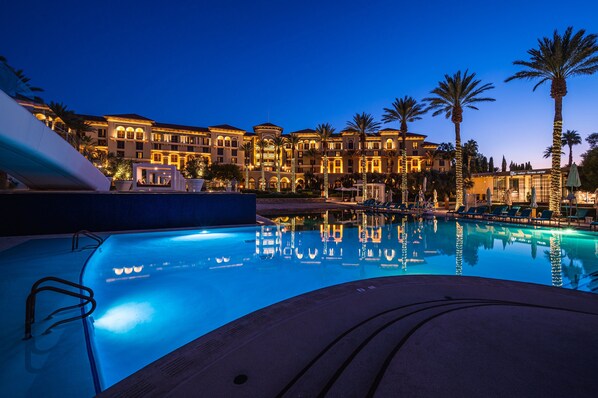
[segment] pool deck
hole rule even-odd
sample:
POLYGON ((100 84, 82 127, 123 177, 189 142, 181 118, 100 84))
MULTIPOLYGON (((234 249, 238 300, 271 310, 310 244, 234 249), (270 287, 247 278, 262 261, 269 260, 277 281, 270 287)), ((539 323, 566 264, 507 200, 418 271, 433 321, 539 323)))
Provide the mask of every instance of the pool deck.
POLYGON ((223 396, 238 397, 276 396, 302 397, 323 396, 361 397, 366 396, 512 396, 516 397, 545 396, 595 397, 598 386, 596 375, 598 350, 598 295, 531 284, 470 277, 440 276, 401 276, 358 281, 335 286, 298 296, 255 312, 205 335, 158 360, 99 395, 103 397, 223 396))

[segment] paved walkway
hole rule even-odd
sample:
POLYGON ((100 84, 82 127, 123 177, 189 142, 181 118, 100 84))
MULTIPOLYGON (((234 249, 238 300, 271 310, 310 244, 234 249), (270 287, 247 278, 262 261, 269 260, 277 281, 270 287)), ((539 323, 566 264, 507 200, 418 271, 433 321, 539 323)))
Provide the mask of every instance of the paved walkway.
POLYGON ((431 276, 402 276, 366 280, 339 285, 293 298, 248 315, 198 339, 155 362, 104 392, 103 397, 124 396, 160 397, 164 396, 289 397, 331 396, 336 397, 397 396, 420 397, 454 396, 465 397, 596 396, 598 381, 596 377, 598 348, 598 296, 591 294, 537 285, 469 277, 431 276))

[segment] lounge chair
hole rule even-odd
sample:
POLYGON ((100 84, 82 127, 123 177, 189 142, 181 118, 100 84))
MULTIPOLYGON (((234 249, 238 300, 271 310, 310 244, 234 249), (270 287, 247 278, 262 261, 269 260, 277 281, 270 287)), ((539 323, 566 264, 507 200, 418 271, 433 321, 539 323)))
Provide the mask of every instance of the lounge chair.
POLYGON ((552 219, 553 211, 549 210, 543 210, 540 216, 539 217, 531 218, 531 222, 536 223, 540 223, 543 221, 548 221, 549 226, 552 219))
POLYGON ((487 212, 488 207, 486 206, 479 206, 475 208, 477 209, 473 215, 473 218, 479 217, 483 217, 487 212))
POLYGON ((470 207, 467 211, 460 214, 461 215, 466 218, 468 218, 469 216, 473 216, 472 217, 476 214, 477 208, 475 207, 470 207))
POLYGON ((597 229, 598 231, 598 221, 594 221, 590 223, 590 230, 592 230, 597 229))
POLYGON ((451 214, 462 214, 465 210, 465 206, 461 206, 456 210, 451 210, 447 211, 446 215, 451 214))
POLYGON ((576 211, 575 215, 567 216, 566 218, 568 221, 573 220, 577 221, 579 225, 580 221, 584 220, 587 215, 589 209, 585 208, 578 208, 576 211))
POLYGON ((492 219, 496 217, 500 217, 507 207, 508 206, 498 206, 490 213, 489 213, 482 215, 482 217, 488 219, 492 219))
POLYGON ((523 209, 519 215, 511 216, 510 219, 512 220, 519 221, 526 220, 529 222, 530 217, 532 212, 532 209, 530 208, 525 208, 527 209, 523 209))
MULTIPOLYGON (((520 208, 520 206, 513 206, 506 214, 502 214, 495 216, 496 219, 503 220, 511 219, 515 217, 517 217, 517 213, 519 212, 520 208)), ((531 214, 531 209, 530 212, 531 214)))

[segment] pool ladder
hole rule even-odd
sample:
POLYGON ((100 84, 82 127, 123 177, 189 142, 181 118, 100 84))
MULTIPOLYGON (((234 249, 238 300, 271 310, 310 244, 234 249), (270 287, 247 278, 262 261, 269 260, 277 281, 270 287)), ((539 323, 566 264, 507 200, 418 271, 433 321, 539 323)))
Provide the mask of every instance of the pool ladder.
POLYGON ((46 319, 50 319, 56 314, 65 311, 77 308, 81 308, 91 303, 90 310, 80 315, 61 320, 54 323, 45 330, 43 334, 47 334, 54 327, 65 323, 79 319, 83 319, 92 314, 96 307, 96 303, 93 290, 85 286, 60 278, 49 276, 40 279, 34 283, 26 300, 25 329, 25 340, 32 338, 31 330, 32 325, 35 321, 35 312, 36 298, 37 294, 43 291, 51 291, 80 299, 82 303, 60 308, 52 312, 46 319), (43 284, 50 281, 76 288, 88 294, 78 293, 58 287, 50 285, 40 286, 43 284))
POLYGON ((96 234, 87 230, 81 230, 73 234, 72 241, 72 247, 71 251, 75 251, 74 250, 79 248, 79 240, 81 235, 88 237, 96 241, 98 245, 94 247, 99 247, 104 241, 105 240, 96 234))

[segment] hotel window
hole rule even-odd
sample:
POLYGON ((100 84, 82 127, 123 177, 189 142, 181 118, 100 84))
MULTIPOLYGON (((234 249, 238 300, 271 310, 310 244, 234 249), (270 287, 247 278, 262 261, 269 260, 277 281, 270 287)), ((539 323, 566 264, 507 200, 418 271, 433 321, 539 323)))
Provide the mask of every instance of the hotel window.
POLYGON ((349 140, 348 143, 348 149, 353 150, 354 148, 354 144, 353 140, 349 140))
POLYGON ((334 149, 339 150, 343 149, 342 148, 342 143, 340 142, 336 142, 334 145, 334 149))
POLYGON ((414 156, 418 156, 418 150, 414 150, 412 154, 414 156))
POLYGON ((303 143, 299 143, 298 146, 298 150, 301 151, 303 150, 303 143))
POLYGON ((189 152, 193 152, 194 148, 193 146, 187 146, 187 151, 189 152))
POLYGON ((162 149, 162 144, 156 143, 153 144, 153 149, 159 150, 162 149))
POLYGON ((210 147, 203 147, 202 150, 203 153, 211 153, 210 147))
POLYGON ((98 146, 107 146, 107 141, 105 139, 102 139, 98 140, 98 146))
POLYGON ((216 162, 218 163, 222 163, 224 162, 223 157, 217 157, 217 158, 216 162))
POLYGON ((123 149, 125 148, 125 144, 124 141, 117 141, 117 148, 119 149, 123 149))
POLYGON ((310 149, 316 149, 317 147, 316 142, 312 140, 310 143, 310 149))
POLYGON ((136 158, 141 159, 143 158, 143 152, 136 152, 136 158))
POLYGON ((231 163, 237 163, 237 159, 238 158, 235 157, 231 158, 231 163))
POLYGON ((178 149, 178 145, 171 145, 171 150, 177 151, 178 149))
POLYGON ((136 150, 141 151, 144 149, 144 143, 142 142, 136 142, 136 150))
POLYGON ((390 150, 393 149, 393 143, 391 139, 387 139, 386 144, 386 149, 390 150))
POLYGON ((98 129, 98 137, 106 137, 106 129, 98 129))
POLYGON ((236 138, 233 138, 232 141, 232 146, 233 148, 237 148, 238 146, 238 142, 236 138))
POLYGON ((185 144, 189 142, 188 138, 190 137, 185 136, 181 136, 180 139, 180 143, 184 143, 185 144))
POLYGON ((230 137, 226 137, 224 141, 224 145, 227 147, 230 147, 231 145, 231 141, 230 137))
POLYGON ((177 135, 172 135, 171 138, 171 142, 175 143, 179 143, 179 141, 180 137, 177 135))
POLYGON ((222 148, 217 148, 217 155, 223 155, 224 153, 224 149, 222 148))
POLYGON ((162 155, 157 153, 155 154, 153 154, 153 160, 156 162, 160 162, 162 159, 162 155))
POLYGON ((175 154, 171 154, 170 156, 170 160, 171 164, 176 164, 178 161, 178 155, 175 154))
POLYGON ((224 138, 222 136, 218 136, 217 139, 217 146, 221 146, 220 147, 224 145, 224 138))
POLYGON ((168 134, 164 134, 163 139, 164 142, 170 142, 171 138, 172 137, 168 134))
POLYGON ((116 157, 123 158, 124 158, 124 151, 117 151, 116 155, 118 156, 116 157))
POLYGON ((379 165, 379 161, 378 160, 374 160, 373 163, 373 165, 376 169, 379 165))
POLYGON ((135 138, 136 140, 140 140, 140 141, 144 140, 144 132, 142 131, 136 131, 135 134, 135 138))
POLYGON ((185 159, 182 157, 181 156, 179 163, 179 168, 182 169, 185 167, 185 159))
POLYGON ((125 137, 125 132, 124 127, 120 126, 118 127, 117 128, 117 138, 120 139, 124 139, 125 137))
POLYGON ((231 151, 231 156, 236 156, 234 157, 238 156, 238 150, 234 149, 232 150, 231 151))
POLYGON ((132 128, 127 128, 126 134, 126 138, 129 139, 134 139, 134 132, 132 128))
POLYGON ((373 145, 373 149, 377 149, 376 150, 380 149, 380 143, 378 142, 374 142, 373 145))
POLYGON ((413 142, 413 149, 417 149, 418 147, 418 143, 417 142, 413 142))
POLYGON ((210 138, 205 137, 203 138, 202 139, 202 145, 210 145, 210 138))
POLYGON ((445 161, 442 159, 440 159, 439 162, 439 166, 440 166, 444 167, 445 165, 445 161))
POLYGON ((412 162, 412 167, 417 167, 418 163, 419 162, 415 159, 413 159, 412 162))

